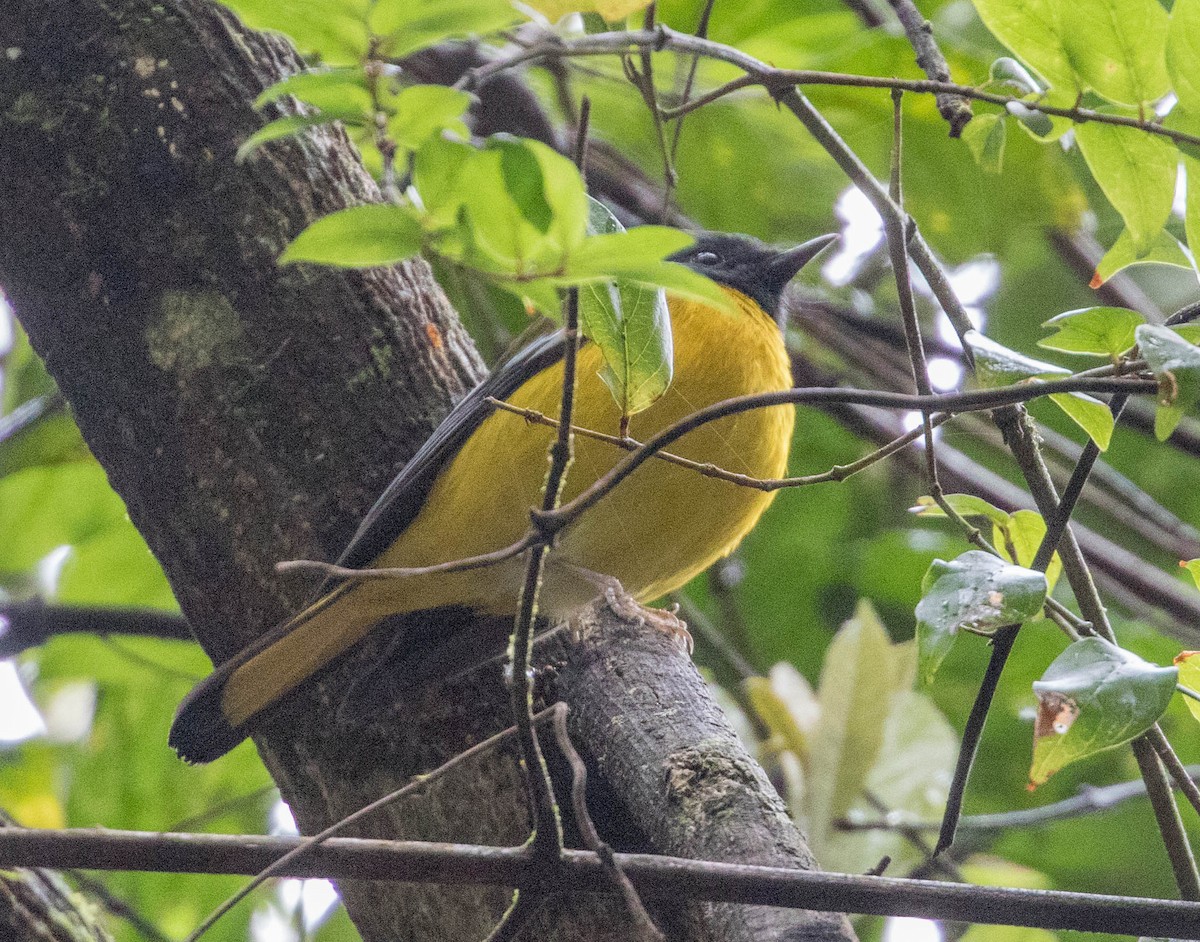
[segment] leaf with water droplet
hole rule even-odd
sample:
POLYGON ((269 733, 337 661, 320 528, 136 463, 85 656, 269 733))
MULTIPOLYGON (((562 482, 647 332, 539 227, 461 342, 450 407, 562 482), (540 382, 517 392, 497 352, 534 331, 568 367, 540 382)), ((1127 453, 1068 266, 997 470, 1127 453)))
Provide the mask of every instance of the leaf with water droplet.
POLYGON ((986 552, 974 550, 965 553, 951 561, 934 559, 923 581, 923 597, 916 607, 919 673, 924 682, 929 683, 962 630, 988 634, 1005 625, 1022 623, 1036 616, 1041 610, 1047 594, 1047 582, 1043 573, 1010 564, 986 552))
POLYGON ((1073 642, 1032 686, 1039 700, 1039 722, 1036 729, 1030 780, 1033 785, 1042 784, 1055 772, 1070 763, 1129 741, 1144 732, 1163 714, 1174 692, 1179 669, 1155 665, 1096 636, 1073 642))

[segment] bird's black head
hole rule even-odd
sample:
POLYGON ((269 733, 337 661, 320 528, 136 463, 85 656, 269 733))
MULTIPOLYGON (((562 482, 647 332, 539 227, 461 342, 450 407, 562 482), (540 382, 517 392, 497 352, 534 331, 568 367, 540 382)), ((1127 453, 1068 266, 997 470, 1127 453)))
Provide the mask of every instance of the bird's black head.
POLYGON ((747 236, 721 233, 701 233, 693 245, 669 257, 671 261, 679 262, 721 284, 740 291, 758 303, 769 316, 777 319, 783 290, 800 269, 838 237, 832 234, 818 237, 792 249, 780 250, 747 236))

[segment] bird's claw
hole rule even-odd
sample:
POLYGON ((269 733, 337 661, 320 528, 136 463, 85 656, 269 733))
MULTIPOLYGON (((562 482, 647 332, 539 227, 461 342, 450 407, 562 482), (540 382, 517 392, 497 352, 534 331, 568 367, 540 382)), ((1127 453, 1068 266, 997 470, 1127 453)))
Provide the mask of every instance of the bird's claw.
POLYGON ((694 643, 685 621, 678 616, 679 605, 673 604, 667 609, 659 609, 643 606, 627 592, 619 582, 615 581, 606 587, 604 593, 605 600, 611 610, 624 620, 651 627, 667 635, 691 657, 694 649, 694 643))

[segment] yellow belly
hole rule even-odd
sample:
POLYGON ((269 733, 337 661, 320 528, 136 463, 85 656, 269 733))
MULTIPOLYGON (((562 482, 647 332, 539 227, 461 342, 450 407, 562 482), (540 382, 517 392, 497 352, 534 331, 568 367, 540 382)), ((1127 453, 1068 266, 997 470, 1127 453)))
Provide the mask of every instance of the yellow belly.
MULTIPOLYGON (((647 602, 677 588, 737 546, 772 500, 773 495, 704 476, 662 461, 650 460, 566 530, 552 553, 544 587, 542 611, 562 616, 599 594, 595 583, 578 570, 618 579, 635 598, 647 602)), ((539 503, 553 430, 499 410, 483 423, 439 477, 418 517, 376 566, 421 566, 486 553, 517 541, 527 530, 529 508, 539 503)), ((733 314, 678 300, 671 301, 676 376, 664 398, 632 418, 630 433, 641 441, 702 407, 738 395, 791 388, 791 372, 778 328, 742 295, 732 291, 739 309, 733 314)), ((678 455, 758 478, 784 475, 794 418, 793 406, 781 406, 728 417, 691 432, 670 449, 678 455)), ((496 613, 514 612, 523 563, 519 560, 480 571, 364 585, 379 607, 394 613, 457 603, 496 613)), ((575 425, 612 434, 619 432, 620 411, 598 375, 602 362, 595 344, 580 350, 575 425)), ((617 447, 578 436, 564 494, 568 500, 603 475, 626 453, 617 447)), ((526 382, 510 399, 514 404, 558 417, 563 369, 561 363, 526 382)))
MULTIPOLYGON (((647 602, 678 587, 737 545, 769 504, 773 495, 715 479, 657 460, 650 460, 564 531, 548 560, 541 611, 560 619, 599 594, 596 576, 617 578, 635 598, 647 602)), ((375 565, 417 567, 483 554, 516 543, 528 529, 528 510, 539 503, 553 431, 506 412, 496 412, 483 423, 439 476, 419 514, 375 565)), ((360 582, 296 616, 282 638, 235 669, 219 690, 224 720, 233 731, 366 634, 373 623, 388 615, 458 604, 501 615, 515 611, 525 562, 517 559, 485 569, 396 580, 360 582)), ((790 388, 791 374, 779 331, 749 300, 734 293, 739 310, 731 315, 676 300, 671 303, 675 351, 675 380, 664 398, 632 419, 631 433, 643 440, 700 408, 737 395, 790 388)), ((671 449, 679 455, 756 477, 778 477, 784 473, 795 413, 791 405, 730 416, 689 433, 671 449)), ((592 344, 580 351, 576 425, 609 433, 619 431, 619 411, 599 376, 599 351, 592 344)), ((626 454, 622 449, 577 436, 576 459, 567 476, 567 499, 598 479, 626 454)), ((510 398, 514 403, 557 417, 561 398, 562 364, 530 379, 510 398)))

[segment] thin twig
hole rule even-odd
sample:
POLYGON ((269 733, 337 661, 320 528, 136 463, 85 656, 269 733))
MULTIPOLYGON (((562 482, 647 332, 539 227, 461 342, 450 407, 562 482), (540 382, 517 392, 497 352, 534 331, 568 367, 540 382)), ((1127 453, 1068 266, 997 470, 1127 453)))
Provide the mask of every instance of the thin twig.
MULTIPOLYGON (((853 462, 843 465, 836 465, 824 472, 814 474, 775 479, 759 478, 728 470, 711 463, 699 462, 665 451, 656 452, 655 458, 693 471, 698 474, 764 492, 831 482, 841 482, 895 453, 924 434, 923 428, 917 428, 874 450, 853 462)), ((571 432, 575 435, 602 442, 629 452, 635 451, 643 446, 642 442, 629 436, 621 437, 574 425, 571 432)), ((505 401, 489 397, 486 401, 495 408, 520 416, 531 423, 553 428, 558 428, 559 421, 538 411, 514 405, 505 401)), ((930 420, 936 428, 954 417, 950 412, 931 415, 930 420)))
MULTIPOLYGON (((313 856, 320 846, 348 828, 398 801, 422 791, 451 771, 477 755, 491 750, 516 733, 516 727, 512 726, 460 752, 432 771, 417 776, 406 785, 372 802, 314 835, 303 838, 254 875, 253 879, 218 906, 183 942, 195 942, 223 916, 269 878, 288 874, 304 858, 313 856)), ((534 716, 534 722, 539 724, 553 717, 553 707, 534 716)))
POLYGON ((665 938, 652 920, 635 888, 616 861, 611 847, 601 839, 593 823, 586 801, 587 767, 571 741, 567 727, 568 707, 564 702, 554 706, 554 729, 557 743, 572 770, 572 805, 575 821, 586 848, 597 854, 611 880, 622 896, 640 937, 661 942, 665 938))
MULTIPOLYGON (((897 16, 916 54, 917 63, 930 79, 938 82, 949 83, 951 78, 947 62, 933 37, 932 25, 920 12, 911 0, 887 0, 897 16)), ((939 112, 949 125, 951 138, 960 137, 963 128, 973 117, 969 103, 962 94, 941 92, 934 94, 939 112)))
POLYGON ((507 561, 521 555, 534 545, 535 538, 533 534, 528 534, 520 540, 504 548, 475 556, 421 567, 388 567, 356 569, 315 560, 293 560, 281 561, 275 564, 275 572, 312 571, 330 577, 363 581, 419 577, 434 574, 468 571, 473 569, 484 568, 507 561))
POLYGON ((149 609, 109 608, 98 606, 69 606, 34 599, 20 602, 0 602, 0 659, 12 656, 62 634, 83 633, 95 636, 126 635, 191 641, 193 637, 186 621, 181 615, 149 609))
POLYGON ((1192 770, 1184 766, 1159 725, 1155 724, 1147 733, 1146 737, 1176 785, 1184 795, 1196 813, 1200 815, 1200 789, 1194 780, 1192 770))
MULTIPOLYGON (((516 728, 532 825, 530 845, 540 873, 549 873, 561 858, 564 849, 561 819, 552 781, 533 719, 533 688, 531 672, 531 653, 546 561, 554 536, 538 529, 539 516, 533 514, 535 540, 529 551, 509 648, 510 707, 516 728)), ((568 288, 564 308, 565 343, 560 409, 561 422, 548 453, 549 466, 542 491, 541 514, 551 513, 558 508, 575 451, 571 428, 577 390, 577 356, 580 338, 578 287, 568 288)), ((512 903, 488 937, 488 942, 504 942, 515 935, 548 898, 550 882, 536 875, 531 883, 515 892, 512 903)), ((585 181, 588 133, 590 121, 590 100, 585 96, 581 103, 574 161, 585 181)))
MULTIPOLYGON (((1041 826, 1109 810, 1132 799, 1145 796, 1146 788, 1144 780, 1140 778, 1105 786, 1083 786, 1078 794, 1070 798, 1031 809, 965 816, 960 821, 959 831, 977 832, 1004 831, 1041 826)), ((895 831, 898 826, 896 822, 884 820, 876 821, 841 820, 837 824, 838 829, 851 832, 876 830, 895 831)), ((904 826, 922 831, 932 831, 940 828, 940 821, 905 821, 904 826)), ((1200 776, 1200 764, 1181 768, 1182 778, 1196 788, 1195 780, 1200 776)), ((1181 780, 1173 775, 1178 785, 1181 780)))
MULTIPOLYGON (((454 87, 468 90, 482 84, 494 75, 532 61, 618 54, 646 47, 704 57, 731 64, 748 74, 722 87, 725 93, 752 86, 762 86, 775 94, 781 89, 809 85, 887 89, 895 89, 918 94, 948 94, 1001 106, 1017 105, 1052 116, 1064 117, 1079 123, 1093 122, 1133 128, 1148 133, 1166 137, 1177 143, 1200 145, 1200 136, 1175 129, 1145 118, 1106 113, 1087 108, 1054 106, 1033 98, 995 93, 971 86, 941 81, 858 75, 824 71, 775 68, 731 46, 677 31, 659 24, 654 31, 622 31, 596 34, 569 40, 551 36, 509 56, 499 58, 463 76, 454 87)), ((708 100, 693 99, 686 111, 713 100, 711 96, 703 96, 708 100)), ((666 118, 678 117, 682 109, 666 109, 663 113, 666 118)))
MULTIPOLYGON (((688 71, 680 97, 681 104, 686 105, 692 92, 701 56, 695 53, 690 60, 688 71)), ((698 38, 707 39, 710 20, 716 0, 705 0, 705 4, 699 17, 695 34, 698 38)), ((684 122, 684 116, 682 113, 675 121, 669 151, 670 164, 674 166, 684 122)), ((669 208, 673 189, 678 180, 668 176, 665 182, 663 197, 663 213, 665 216, 669 208)), ((660 109, 660 120, 662 120, 662 114, 660 109)))
POLYGON ((551 511, 534 511, 535 527, 512 545, 474 557, 422 567, 382 569, 349 569, 318 561, 296 560, 276 563, 277 570, 312 570, 346 579, 401 578, 479 568, 512 559, 566 527, 584 512, 596 504, 641 465, 690 432, 720 419, 761 408, 792 404, 815 405, 848 404, 950 415, 963 412, 987 411, 1062 392, 1155 394, 1159 385, 1154 381, 1107 378, 1076 380, 1074 378, 953 394, 915 395, 885 391, 844 388, 802 388, 734 397, 704 408, 676 422, 649 439, 571 501, 551 511))
MULTIPOLYGON (((625 75, 638 91, 650 112, 656 143, 663 161, 664 179, 663 214, 670 205, 670 195, 678 179, 673 160, 673 149, 667 144, 662 110, 659 105, 654 80, 652 46, 644 45, 639 47, 641 67, 639 71, 628 57, 622 59, 625 75)), ((646 8, 642 32, 649 34, 656 34, 656 2, 651 2, 646 8)))
POLYGON ((1131 745, 1147 788, 1147 794, 1155 815, 1182 900, 1200 900, 1200 874, 1164 769, 1149 737, 1143 736, 1134 740, 1131 745))
MULTIPOLYGON (((1143 736, 1133 742, 1133 749, 1146 784, 1161 836, 1167 849, 1181 894, 1186 898, 1200 890, 1200 878, 1186 832, 1182 826, 1165 773, 1147 738, 1143 736)), ((1021 409, 997 410, 995 417, 1016 459, 1036 504, 1047 522, 1053 517, 1060 498, 1047 469, 1027 414, 1021 409)), ((1088 566, 1069 525, 1063 529, 1059 548, 1064 570, 1081 611, 1101 637, 1115 644, 1116 637, 1088 566)))
POLYGON ((30 428, 42 418, 66 409, 66 401, 56 390, 55 392, 32 398, 20 404, 6 415, 0 417, 0 444, 4 444, 18 434, 30 428))
POLYGON ((1136 380, 1100 379, 1087 381, 1064 380, 1041 383, 1034 386, 1014 386, 955 394, 922 396, 888 392, 840 389, 795 389, 737 397, 705 407, 659 432, 572 500, 554 511, 537 515, 539 528, 558 531, 595 504, 651 457, 695 429, 722 418, 754 409, 786 404, 848 403, 907 409, 922 412, 982 411, 1058 392, 1087 390, 1112 392, 1147 393, 1157 390, 1157 383, 1136 380))
MULTIPOLYGON (((992 649, 983 682, 974 702, 964 731, 962 743, 937 844, 937 852, 942 852, 953 844, 961 810, 963 798, 988 712, 1001 676, 1021 625, 1017 623, 999 628, 992 638, 992 649)), ((1029 568, 1045 573, 1069 525, 1070 520, 1100 451, 1094 440, 1089 439, 1062 495, 1049 515, 1043 514, 1047 529, 1029 568)), ((1119 417, 1128 397, 1119 393, 1111 399, 1109 406, 1115 422, 1119 417)))

